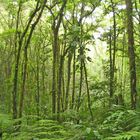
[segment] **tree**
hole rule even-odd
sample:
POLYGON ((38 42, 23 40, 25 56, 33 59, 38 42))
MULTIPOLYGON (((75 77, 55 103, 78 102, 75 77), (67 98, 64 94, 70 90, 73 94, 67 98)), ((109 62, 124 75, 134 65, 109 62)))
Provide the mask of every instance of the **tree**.
POLYGON ((52 9, 56 4, 57 6, 57 2, 52 5, 52 7, 48 7, 47 5, 47 8, 50 12, 52 15, 53 19, 52 23, 53 21, 52 25, 53 39, 52 47, 53 49, 53 65, 52 69, 53 73, 52 80, 52 113, 56 113, 56 95, 58 96, 57 101, 58 105, 57 106, 58 119, 59 118, 60 106, 60 95, 61 94, 60 90, 58 94, 57 90, 58 92, 57 85, 57 80, 58 64, 57 64, 59 61, 59 45, 58 41, 59 35, 58 37, 60 25, 62 21, 64 9, 66 5, 67 1, 68 0, 64 0, 60 9, 60 10, 56 16, 54 14, 52 11, 52 9))
POLYGON ((128 51, 129 57, 130 73, 130 81, 131 97, 131 107, 134 109, 136 109, 137 98, 136 83, 136 69, 135 58, 134 43, 134 33, 133 29, 134 31, 133 24, 133 5, 131 0, 125 0, 126 5, 127 19, 127 25, 128 41, 128 51))

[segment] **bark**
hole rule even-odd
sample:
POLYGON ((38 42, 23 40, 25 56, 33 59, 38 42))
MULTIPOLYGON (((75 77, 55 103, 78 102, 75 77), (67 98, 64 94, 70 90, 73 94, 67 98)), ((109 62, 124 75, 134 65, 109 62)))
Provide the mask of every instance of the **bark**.
POLYGON ((112 0, 111 0, 111 4, 113 15, 113 38, 110 32, 110 37, 109 41, 110 47, 109 51, 110 53, 109 52, 110 56, 110 107, 113 102, 113 98, 115 90, 115 82, 114 78, 115 74, 115 67, 116 53, 116 37, 117 39, 116 33, 116 29, 117 25, 116 20, 115 5, 114 1, 112 0))
POLYGON ((18 71, 19 59, 20 55, 19 57, 21 49, 19 45, 18 51, 18 55, 16 55, 17 45, 18 39, 18 35, 19 21, 20 14, 21 8, 21 3, 20 1, 18 10, 17 14, 17 18, 16 21, 17 19, 16 26, 15 41, 15 61, 16 59, 15 70, 14 79, 13 84, 14 82, 12 94, 13 102, 13 109, 12 107, 13 113, 13 119, 16 119, 17 117, 17 85, 18 71))
POLYGON ((78 99, 77 108, 77 112, 79 112, 81 101, 82 88, 83 80, 83 64, 81 60, 80 65, 80 79, 79 92, 78 99))
POLYGON ((133 19, 132 14, 133 16, 133 5, 131 0, 125 0, 126 5, 127 19, 127 25, 128 41, 128 53, 129 57, 130 73, 130 82, 131 98, 131 107, 132 109, 136 109, 137 96, 136 87, 136 69, 135 58, 134 43, 134 34, 133 19))
MULTIPOLYGON (((72 68, 73 66, 72 70, 73 68, 72 72, 73 70, 72 83, 72 92, 71 101, 72 101, 71 105, 71 109, 75 108, 74 107, 75 99, 75 83, 76 69, 75 65, 76 61, 76 46, 74 46, 73 53, 73 64, 72 68)), ((75 15, 75 10, 76 6, 74 2, 74 7, 72 13, 72 22, 74 26, 75 22, 75 18, 74 13, 75 15)), ((74 41, 75 41, 75 40, 74 39, 74 41)))
POLYGON ((75 79, 76 71, 75 67, 76 59, 75 49, 74 48, 73 61, 73 78, 72 91, 72 108, 71 106, 72 110, 74 108, 75 96, 75 79))
POLYGON ((92 122, 93 120, 93 115, 91 107, 91 101, 90 97, 89 88, 87 76, 87 71, 86 66, 84 61, 83 60, 83 64, 85 75, 85 79, 87 92, 88 102, 88 107, 91 117, 92 122))
POLYGON ((55 113, 56 111, 56 80, 57 72, 56 74, 57 60, 57 43, 58 45, 57 41, 57 37, 58 39, 57 34, 56 35, 54 31, 53 35, 54 34, 53 49, 53 60, 52 73, 53 71, 52 76, 53 74, 52 79, 52 113, 55 113))
POLYGON ((114 0, 111 0, 112 5, 113 19, 113 79, 114 81, 115 67, 116 51, 116 38, 117 40, 116 35, 116 29, 117 25, 116 20, 115 5, 113 1, 114 0))
POLYGON ((67 76, 67 81, 66 94, 65 108, 66 111, 68 109, 69 95, 70 84, 71 74, 71 66, 72 56, 71 52, 69 52, 68 57, 68 67, 67 71, 68 69, 67 76))
POLYGON ((58 93, 57 106, 57 118, 58 122, 60 119, 60 110, 61 112, 60 107, 60 103, 61 95, 62 91, 61 93, 62 85, 62 78, 63 70, 64 56, 60 55, 60 62, 59 69, 58 82, 58 93))
MULTIPOLYGON (((42 92, 44 96, 45 94, 45 86, 46 88, 45 83, 45 62, 43 60, 42 69, 42 92)), ((49 91, 48 90, 48 92, 49 92, 49 91)))
MULTIPOLYGON (((112 40, 111 33, 110 31, 109 38, 109 52, 110 62, 109 60, 110 64, 110 100, 112 100, 113 94, 113 67, 112 54, 112 40)), ((111 103, 110 102, 110 104, 111 104, 111 103)))
POLYGON ((64 70, 64 63, 63 65, 63 69, 62 82, 62 89, 63 93, 61 98, 62 98, 61 102, 62 106, 61 104, 62 108, 63 113, 65 109, 64 110, 64 105, 65 101, 64 103, 65 99, 64 101, 65 97, 65 83, 64 70))
MULTIPOLYGON (((36 100, 37 108, 36 106, 37 111, 37 115, 39 118, 39 114, 41 113, 39 113, 40 109, 39 110, 40 102, 40 88, 39 75, 40 70, 39 67, 40 67, 39 64, 39 55, 38 53, 37 55, 37 77, 36 81, 37 91, 36 100)), ((38 52, 39 54, 39 49, 38 48, 38 52)))

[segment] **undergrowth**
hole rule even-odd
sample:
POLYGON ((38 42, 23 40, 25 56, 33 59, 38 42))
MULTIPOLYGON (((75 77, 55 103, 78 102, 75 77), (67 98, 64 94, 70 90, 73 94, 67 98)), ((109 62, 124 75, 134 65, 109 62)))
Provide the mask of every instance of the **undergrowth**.
POLYGON ((129 110, 123 107, 116 106, 111 109, 107 109, 103 111, 105 112, 100 111, 96 111, 96 117, 93 122, 87 121, 81 119, 79 124, 76 123, 76 113, 73 117, 69 114, 65 114, 65 118, 67 117, 64 122, 60 123, 54 120, 48 119, 39 119, 35 116, 29 116, 25 118, 24 117, 20 120, 18 119, 14 121, 12 120, 10 116, 2 114, 0 114, 0 129, 3 133, 3 140, 140 140, 140 112, 135 111, 133 110, 129 110), (22 121, 21 126, 16 125, 18 121, 22 121), (16 129, 19 127, 21 129, 16 129))

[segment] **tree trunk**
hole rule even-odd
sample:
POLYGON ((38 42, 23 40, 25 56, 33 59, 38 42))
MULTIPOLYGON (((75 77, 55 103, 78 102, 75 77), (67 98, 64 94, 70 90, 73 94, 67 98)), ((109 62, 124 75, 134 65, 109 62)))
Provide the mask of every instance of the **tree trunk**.
POLYGON ((114 78, 115 72, 115 66, 116 52, 116 16, 115 9, 115 5, 113 0, 111 0, 111 4, 113 15, 113 38, 112 36, 111 29, 110 32, 109 44, 110 46, 109 50, 110 60, 110 106, 111 106, 113 102, 113 98, 115 90, 115 82, 114 78), (112 45, 113 43, 113 47, 112 45))
POLYGON ((79 112, 79 110, 81 102, 81 97, 82 91, 83 77, 83 64, 81 59, 80 66, 80 79, 79 92, 78 99, 77 108, 77 112, 79 112))
POLYGON ((57 37, 58 39, 57 34, 56 35, 54 31, 53 49, 53 64, 52 69, 53 73, 51 74, 53 75, 52 78, 52 113, 55 114, 56 110, 56 81, 57 73, 56 71, 57 67, 56 69, 57 64, 56 66, 57 62, 57 39, 58 41, 57 37))
POLYGON ((72 110, 74 108, 75 96, 75 75, 76 71, 75 67, 76 59, 75 61, 76 57, 76 53, 75 52, 76 50, 74 48, 73 59, 73 82, 72 87, 73 85, 72 90, 72 108, 71 106, 72 110))
POLYGON ((38 48, 37 61, 37 77, 36 81, 37 91, 36 100, 37 98, 36 102, 37 100, 36 104, 37 102, 37 109, 36 107, 37 111, 37 115, 39 118, 40 112, 39 113, 40 109, 40 87, 39 74, 40 70, 39 66, 40 68, 39 63, 39 50, 38 48))
POLYGON ((112 53, 112 41, 111 32, 110 30, 109 39, 109 52, 110 62, 109 60, 110 64, 110 74, 109 72, 110 76, 109 86, 110 90, 109 88, 110 92, 109 90, 110 94, 110 106, 112 101, 113 95, 113 66, 112 53))
POLYGON ((67 110, 68 106, 69 94, 70 83, 71 73, 71 66, 72 56, 71 52, 69 52, 68 57, 68 67, 67 71, 68 69, 67 77, 67 81, 66 94, 65 106, 65 110, 67 110))
POLYGON ((59 122, 60 116, 60 110, 61 112, 60 107, 60 103, 61 99, 60 101, 61 97, 61 95, 62 91, 61 93, 62 85, 62 80, 63 66, 64 60, 64 56, 60 55, 60 62, 59 69, 58 82, 58 92, 57 105, 57 119, 59 122))
POLYGON ((92 122, 93 120, 93 115, 91 107, 91 102, 90 97, 89 88, 87 76, 87 71, 86 66, 84 61, 83 59, 83 64, 85 75, 85 79, 87 92, 88 102, 88 107, 91 117, 92 122))
POLYGON ((22 86, 20 99, 19 106, 19 118, 23 117, 22 116, 23 108, 24 97, 25 93, 25 87, 26 89, 25 85, 26 81, 27 67, 27 58, 28 60, 27 55, 27 49, 25 49, 24 52, 24 57, 23 70, 23 81, 22 86))
POLYGON ((133 5, 131 0, 125 0, 126 5, 127 19, 127 25, 128 41, 128 51, 129 57, 130 73, 130 82, 131 98, 131 107, 132 109, 136 109, 136 95, 137 97, 136 88, 136 69, 135 58, 134 43, 134 38, 133 19, 132 14, 133 16, 133 5))
MULTIPOLYGON (((20 15, 21 7, 21 3, 20 1, 18 10, 17 14, 17 18, 16 21, 17 19, 16 26, 15 41, 15 62, 16 60, 14 73, 13 88, 12 94, 13 98, 13 110, 12 108, 13 112, 13 119, 16 119, 17 117, 17 84, 18 80, 17 82, 18 78, 18 71, 19 63, 21 48, 21 46, 18 47, 18 53, 17 50, 18 34, 19 22, 20 15), (17 56, 16 54, 17 51, 17 56)), ((21 43, 18 44, 20 45, 23 43, 19 44, 21 43)))
POLYGON ((115 70, 115 66, 116 52, 116 26, 117 28, 116 19, 115 6, 115 5, 113 1, 114 0, 111 0, 112 5, 113 19, 113 61, 112 59, 113 64, 112 62, 113 68, 113 76, 112 74, 113 78, 112 76, 113 80, 113 85, 114 83, 114 78, 115 70))

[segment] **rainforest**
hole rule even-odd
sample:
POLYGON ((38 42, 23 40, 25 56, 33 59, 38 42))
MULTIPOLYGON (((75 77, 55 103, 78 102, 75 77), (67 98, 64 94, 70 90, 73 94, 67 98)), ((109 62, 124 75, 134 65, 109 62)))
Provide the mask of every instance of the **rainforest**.
POLYGON ((0 140, 140 140, 140 0, 0 0, 0 140))

